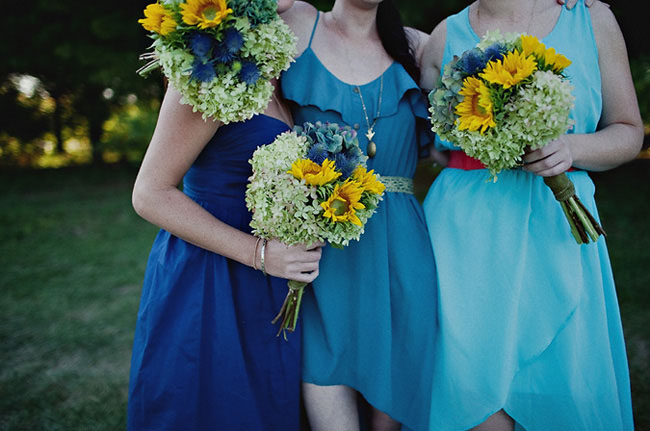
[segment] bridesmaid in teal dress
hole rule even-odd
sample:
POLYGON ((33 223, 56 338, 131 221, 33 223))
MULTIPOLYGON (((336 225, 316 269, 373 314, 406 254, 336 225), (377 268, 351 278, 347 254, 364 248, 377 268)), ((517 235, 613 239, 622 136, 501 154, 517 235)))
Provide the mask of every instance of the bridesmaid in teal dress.
POLYGON ((628 368, 616 294, 605 238, 591 244, 578 245, 573 238, 561 208, 543 182, 543 177, 567 171, 581 200, 595 217, 594 185, 587 171, 610 169, 635 157, 640 148, 643 132, 623 39, 612 13, 600 2, 587 9, 582 0, 570 11, 551 0, 480 0, 442 22, 433 32, 424 53, 424 83, 429 89, 442 67, 454 57, 473 47, 487 29, 499 28, 503 32, 526 32, 543 38, 542 42, 573 60, 566 72, 573 83, 576 100, 572 116, 576 123, 569 134, 524 157, 525 168, 501 172, 496 183, 487 182, 490 173, 449 142, 436 142, 440 150, 450 150, 448 166, 435 180, 423 202, 438 272, 440 325, 437 337, 430 430, 501 430, 524 429, 528 431, 570 430, 575 431, 633 430, 628 368))
MULTIPOLYGON (((426 102, 416 83, 416 78, 408 73, 403 64, 387 53, 379 40, 375 26, 376 2, 363 2, 363 9, 350 0, 337 0, 331 13, 319 13, 309 5, 299 2, 285 19, 299 36, 299 57, 281 79, 284 98, 292 103, 295 124, 318 121, 345 124, 358 130, 361 148, 372 156, 368 136, 376 145, 376 154, 368 160, 368 169, 375 169, 387 187, 384 199, 366 226, 360 241, 352 243, 343 250, 324 247, 319 276, 305 294, 301 310, 303 329, 303 393, 312 430, 359 429, 354 390, 358 391, 375 410, 373 425, 396 430, 399 422, 415 429, 424 429, 425 423, 415 420, 428 405, 431 383, 420 379, 432 362, 432 338, 436 323, 435 268, 421 206, 413 194, 413 177, 420 149, 433 141, 428 131, 426 102), (367 42, 362 36, 351 42, 350 37, 366 31, 372 38, 367 42)), ((405 37, 390 2, 386 1, 379 8, 377 22, 387 18, 396 22, 405 37)), ((417 70, 412 55, 409 67, 417 70)), ((415 40, 418 32, 407 30, 415 40)))

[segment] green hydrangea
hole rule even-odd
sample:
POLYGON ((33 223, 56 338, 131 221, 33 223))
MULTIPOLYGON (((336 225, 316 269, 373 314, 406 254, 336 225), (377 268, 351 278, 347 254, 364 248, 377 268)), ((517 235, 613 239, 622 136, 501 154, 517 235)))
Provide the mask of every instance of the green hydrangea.
MULTIPOLYGON (((573 123, 569 116, 574 104, 573 87, 561 73, 550 71, 535 71, 532 75, 507 92, 493 84, 490 89, 495 109, 494 116, 497 126, 488 128, 483 134, 478 131, 459 130, 457 126, 458 116, 455 112, 456 106, 464 99, 459 93, 465 77, 455 66, 460 59, 456 58, 446 65, 438 84, 429 94, 432 129, 441 139, 448 141, 459 147, 468 155, 481 161, 490 172, 495 182, 498 173, 521 165, 526 148, 538 149, 565 133, 573 123)), ((506 47, 508 51, 520 47, 519 34, 507 34, 502 37, 498 31, 488 33, 476 47, 483 49, 498 43, 506 47)))
POLYGON ((154 40, 152 53, 145 55, 147 59, 156 58, 139 72, 144 75, 156 67, 160 67, 172 86, 182 94, 181 103, 190 105, 195 112, 201 112, 204 119, 210 117, 225 124, 246 120, 265 110, 272 96, 274 88, 270 81, 280 76, 281 72, 288 69, 296 53, 296 37, 276 13, 277 6, 274 0, 240 1, 229 0, 228 4, 234 11, 219 26, 204 30, 183 23, 180 16, 180 6, 184 1, 166 0, 162 4, 176 15, 177 29, 166 37, 154 32, 151 36, 154 40), (237 29, 241 43, 225 62, 210 60, 193 55, 190 40, 198 33, 213 37, 216 44, 223 43, 227 31, 232 28, 237 29), (214 65, 214 79, 210 75, 203 81, 192 74, 197 62, 214 65), (255 73, 249 81, 240 71, 245 63, 254 65, 255 73))
POLYGON ((257 148, 250 161, 254 174, 250 177, 246 193, 247 208, 252 212, 251 226, 255 235, 265 238, 275 238, 289 245, 298 244, 309 244, 319 241, 326 241, 338 247, 346 246, 351 240, 359 240, 364 231, 365 222, 373 215, 382 196, 378 194, 364 192, 360 201, 366 207, 355 212, 361 222, 361 226, 348 222, 332 222, 323 215, 324 211, 320 204, 330 196, 336 184, 342 184, 339 180, 320 186, 312 186, 296 178, 288 172, 295 161, 306 157, 311 145, 307 137, 291 130, 280 135, 271 144, 257 148))

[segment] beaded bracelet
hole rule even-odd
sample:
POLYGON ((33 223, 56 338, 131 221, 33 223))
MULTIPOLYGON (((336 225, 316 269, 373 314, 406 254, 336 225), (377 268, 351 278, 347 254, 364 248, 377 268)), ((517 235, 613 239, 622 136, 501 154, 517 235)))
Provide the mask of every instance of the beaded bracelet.
POLYGON ((267 241, 265 238, 262 242, 261 253, 261 260, 260 258, 261 264, 261 270, 266 277, 267 274, 265 270, 265 252, 267 241))

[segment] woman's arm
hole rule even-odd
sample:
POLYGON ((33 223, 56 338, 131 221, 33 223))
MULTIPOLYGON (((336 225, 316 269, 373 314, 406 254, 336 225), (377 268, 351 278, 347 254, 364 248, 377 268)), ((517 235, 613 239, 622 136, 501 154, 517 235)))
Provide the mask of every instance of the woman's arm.
MULTIPOLYGON (((136 179, 132 199, 134 208, 141 217, 190 243, 250 266, 260 267, 260 249, 254 257, 256 237, 223 223, 176 188, 187 171, 219 127, 219 123, 211 120, 203 120, 200 113, 192 111, 191 107, 180 103, 180 94, 170 87, 164 98, 155 130, 136 179)), ((267 246, 265 259, 266 273, 280 277, 300 281, 311 282, 318 274, 318 262, 320 258, 319 243, 309 252, 302 246, 288 247, 276 241, 270 241, 267 246)))
POLYGON ((598 130, 594 133, 565 135, 542 149, 532 152, 524 157, 525 163, 531 163, 525 169, 543 176, 555 175, 573 166, 586 170, 599 171, 613 168, 634 158, 640 151, 643 140, 643 125, 634 88, 624 39, 614 16, 608 7, 599 1, 591 9, 591 15, 598 51, 602 86, 603 108, 598 130))
POLYGON ((318 11, 315 7, 310 4, 303 1, 296 1, 291 8, 281 13, 280 16, 291 29, 298 38, 297 45, 297 56, 301 55, 303 51, 307 48, 311 34, 318 11))

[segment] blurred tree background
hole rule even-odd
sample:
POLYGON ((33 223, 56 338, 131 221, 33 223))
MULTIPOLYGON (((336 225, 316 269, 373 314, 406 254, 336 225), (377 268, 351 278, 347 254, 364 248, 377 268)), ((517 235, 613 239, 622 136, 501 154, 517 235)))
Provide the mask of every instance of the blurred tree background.
MULTIPOLYGON (((40 167, 56 167, 79 164, 129 162, 137 164, 142 156, 154 125, 162 91, 160 75, 155 73, 145 80, 134 72, 141 65, 137 56, 146 50, 150 41, 136 21, 148 2, 123 0, 107 3, 81 3, 69 0, 56 1, 36 0, 27 9, 14 2, 10 2, 0 18, 6 41, 0 45, 0 122, 0 164, 7 166, 40 167)), ((646 123, 650 123, 650 48, 643 42, 639 31, 645 23, 646 17, 634 2, 617 0, 610 3, 623 30, 627 43, 641 108, 646 123)), ((469 2, 461 0, 420 1, 400 2, 403 23, 428 32, 444 17, 458 11, 469 2)), ((321 10, 328 10, 334 2, 330 0, 313 0, 321 10)))
MULTIPOLYGON (((27 5, 6 1, 0 19, 4 39, 0 45, 0 290, 0 364, 0 430, 112 431, 125 429, 127 382, 132 338, 147 255, 157 228, 136 216, 131 207, 130 194, 136 171, 153 132, 163 92, 163 77, 156 71, 147 80, 136 74, 139 54, 147 51, 151 41, 137 22, 149 0, 116 0, 111 3, 34 0, 27 5)), ((601 218, 606 229, 621 308, 631 370, 636 430, 650 430, 650 248, 650 224, 646 222, 650 211, 650 150, 646 149, 650 130, 650 50, 644 36, 648 18, 637 1, 611 0, 611 5, 625 36, 641 110, 646 126, 646 148, 638 160, 608 172, 593 173, 601 218)), ((469 0, 395 0, 405 24, 429 33, 439 21, 469 4, 469 0)), ((416 192, 421 199, 437 171, 427 165, 416 177, 416 192)), ((329 10, 334 0, 312 0, 322 10, 329 10)))

